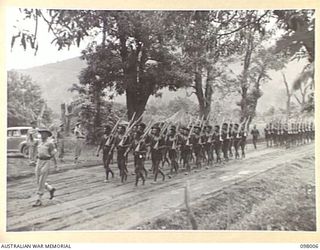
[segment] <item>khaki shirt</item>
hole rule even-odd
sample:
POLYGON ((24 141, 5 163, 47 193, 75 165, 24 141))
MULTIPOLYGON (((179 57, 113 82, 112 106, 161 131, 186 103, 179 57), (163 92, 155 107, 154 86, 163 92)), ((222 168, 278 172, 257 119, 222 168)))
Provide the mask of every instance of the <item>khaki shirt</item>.
POLYGON ((38 146, 38 158, 43 160, 50 159, 55 155, 56 151, 56 150, 52 141, 48 141, 44 142, 41 141, 38 146))

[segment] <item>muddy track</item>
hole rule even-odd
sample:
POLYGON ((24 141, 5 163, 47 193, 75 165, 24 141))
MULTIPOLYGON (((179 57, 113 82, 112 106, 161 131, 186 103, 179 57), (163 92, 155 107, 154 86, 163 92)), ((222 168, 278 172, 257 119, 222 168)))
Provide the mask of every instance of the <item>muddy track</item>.
MULTIPOLYGON (((184 188, 188 181, 192 203, 211 196, 229 186, 246 180, 276 167, 280 167, 290 163, 298 163, 303 165, 303 161, 314 161, 314 144, 311 144, 289 149, 277 148, 268 148, 249 152, 245 160, 233 160, 219 166, 213 166, 208 169, 204 167, 187 175, 180 173, 171 179, 166 178, 163 183, 159 177, 158 183, 152 184, 152 176, 150 172, 145 186, 134 187, 134 177, 129 174, 127 183, 121 184, 118 175, 118 170, 113 166, 116 177, 108 183, 103 183, 104 175, 102 166, 74 169, 50 175, 49 180, 57 189, 56 197, 52 200, 48 200, 48 193, 44 197, 44 205, 39 208, 33 208, 32 205, 35 199, 34 192, 35 188, 34 177, 13 180, 7 183, 7 231, 24 231, 35 230, 40 231, 63 230, 111 230, 134 229, 137 225, 183 206, 184 188)), ((129 171, 132 172, 133 164, 129 164, 129 171)), ((150 168, 149 161, 145 167, 150 168)), ((164 171, 169 171, 167 166, 164 171)))

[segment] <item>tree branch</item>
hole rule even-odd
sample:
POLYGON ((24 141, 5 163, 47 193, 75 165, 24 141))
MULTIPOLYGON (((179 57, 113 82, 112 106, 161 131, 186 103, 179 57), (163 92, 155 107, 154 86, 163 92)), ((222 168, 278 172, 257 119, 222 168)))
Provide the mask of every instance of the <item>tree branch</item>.
POLYGON ((232 31, 225 33, 220 34, 218 33, 213 33, 214 35, 223 36, 232 34, 242 29, 251 25, 252 24, 259 22, 262 18, 268 14, 269 11, 270 13, 269 9, 268 11, 266 11, 263 15, 253 22, 250 22, 232 31))
POLYGON ((293 95, 299 104, 302 105, 302 103, 295 94, 293 95))

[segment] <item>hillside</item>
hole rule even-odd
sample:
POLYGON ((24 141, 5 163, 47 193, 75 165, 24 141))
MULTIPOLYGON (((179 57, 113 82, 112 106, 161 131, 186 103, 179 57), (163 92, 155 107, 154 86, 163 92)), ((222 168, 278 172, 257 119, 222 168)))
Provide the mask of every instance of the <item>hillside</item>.
MULTIPOLYGON (((60 114, 60 104, 64 102, 69 102, 75 94, 67 90, 72 86, 72 84, 78 82, 78 77, 82 69, 86 67, 86 63, 78 58, 73 58, 67 60, 26 69, 21 69, 16 71, 25 74, 30 75, 33 80, 42 88, 43 96, 48 102, 49 107, 56 113, 60 114)), ((267 110, 272 106, 277 107, 285 107, 286 96, 282 78, 280 72, 270 72, 270 76, 272 80, 262 86, 263 95, 258 103, 257 110, 259 112, 263 112, 267 110)), ((177 96, 182 97, 186 97, 186 90, 182 89, 175 92, 169 91, 167 89, 163 89, 161 98, 150 97, 149 102, 165 103, 173 99, 177 96)), ((285 71, 287 75, 290 84, 305 64, 300 62, 293 62, 288 65, 285 71)), ((125 96, 118 96, 114 101, 116 102, 125 103, 125 96)), ((192 101, 197 102, 194 94, 191 98, 192 101)), ((234 99, 229 101, 234 102, 234 99)))
POLYGON ((29 75, 41 88, 43 93, 43 97, 47 100, 49 106, 54 112, 59 113, 60 111, 60 105, 61 103, 70 101, 74 95, 74 94, 67 90, 74 84, 78 82, 78 76, 81 70, 86 67, 86 63, 78 58, 74 58, 66 60, 60 62, 48 64, 27 69, 17 70, 18 72, 29 75))

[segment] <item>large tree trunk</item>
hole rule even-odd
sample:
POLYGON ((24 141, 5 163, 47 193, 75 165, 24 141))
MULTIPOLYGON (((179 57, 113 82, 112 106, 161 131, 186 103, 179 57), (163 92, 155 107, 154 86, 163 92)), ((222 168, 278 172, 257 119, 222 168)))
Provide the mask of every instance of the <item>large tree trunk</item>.
POLYGON ((207 68, 206 71, 205 88, 205 106, 204 115, 204 119, 207 120, 211 111, 211 107, 213 91, 212 86, 212 70, 211 68, 207 68))
POLYGON ((205 99, 202 87, 202 74, 201 70, 196 70, 195 77, 195 93, 197 97, 199 105, 199 117, 202 118, 205 114, 205 99))
POLYGON ((126 92, 127 112, 128 120, 130 120, 135 112, 135 120, 143 114, 145 110, 145 107, 149 98, 150 94, 149 94, 142 90, 139 91, 138 89, 130 90, 132 89, 127 89, 126 92))
POLYGON ((242 121, 247 119, 249 115, 248 98, 248 78, 249 68, 251 63, 251 59, 253 48, 253 41, 254 37, 250 34, 248 34, 247 42, 246 55, 245 53, 244 65, 242 73, 242 77, 240 85, 241 93, 242 98, 240 102, 241 114, 240 122, 241 121, 242 123, 242 121))
POLYGON ((197 97, 199 105, 199 116, 205 120, 207 120, 209 115, 211 111, 212 96, 213 92, 212 85, 211 69, 207 68, 208 69, 204 69, 204 75, 205 77, 202 76, 202 71, 198 71, 195 75, 195 93, 197 97), (204 91, 202 86, 205 86, 204 91))

